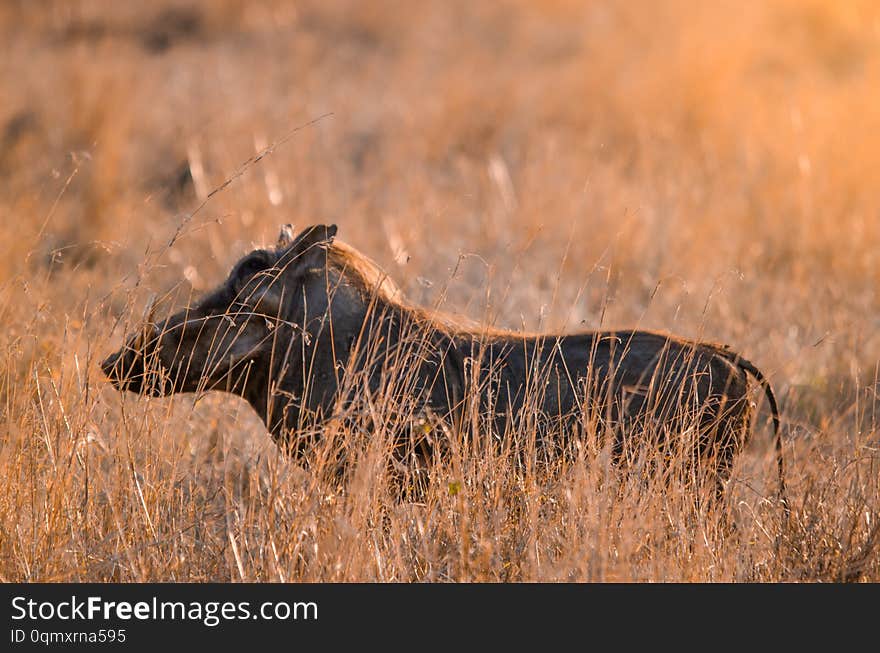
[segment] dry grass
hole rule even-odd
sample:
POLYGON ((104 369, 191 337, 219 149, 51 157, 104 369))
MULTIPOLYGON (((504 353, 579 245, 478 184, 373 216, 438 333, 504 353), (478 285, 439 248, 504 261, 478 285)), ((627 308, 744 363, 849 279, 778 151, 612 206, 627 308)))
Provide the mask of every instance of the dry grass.
POLYGON ((24 0, 0 6, 0 212, 5 226, 0 240, 0 580, 623 580, 735 581, 880 580, 880 441, 876 411, 880 352, 880 97, 880 8, 873 0, 732 2, 545 2, 336 3, 227 0, 186 4, 24 0), (435 471, 423 503, 391 502, 382 473, 384 433, 333 433, 361 460, 346 492, 283 458, 245 402, 219 394, 162 400, 120 395, 103 380, 96 364, 136 325, 148 295, 173 290, 179 303, 220 281, 230 264, 253 245, 268 243, 283 223, 337 222, 341 237, 383 264, 412 300, 512 328, 569 330, 637 325, 729 343, 766 371, 782 398, 792 520, 786 524, 775 503, 771 437, 763 420, 736 467, 730 490, 732 528, 696 509, 685 490, 617 473, 602 454, 582 454, 551 474, 516 466, 502 453, 461 445, 435 471), (248 169, 190 220, 189 212, 256 150, 328 110, 334 113, 248 169))

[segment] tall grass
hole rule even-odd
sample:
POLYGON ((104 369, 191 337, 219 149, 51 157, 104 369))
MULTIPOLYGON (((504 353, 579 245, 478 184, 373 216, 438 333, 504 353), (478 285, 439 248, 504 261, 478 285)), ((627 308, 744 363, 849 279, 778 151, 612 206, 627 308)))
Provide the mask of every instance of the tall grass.
POLYGON ((877 425, 880 139, 878 10, 874 3, 779 0, 762 3, 491 3, 225 2, 137 4, 86 1, 4 4, 0 11, 0 175, 0 553, 0 580, 328 580, 668 580, 701 581, 880 580, 880 438, 877 425), (459 436, 428 420, 427 432, 443 432, 450 444, 417 501, 395 501, 386 467, 395 413, 376 402, 369 423, 333 422, 322 437, 356 461, 344 485, 318 462, 306 471, 281 455, 246 402, 222 393, 155 399, 119 394, 104 381, 96 363, 141 325, 144 307, 154 293, 179 307, 214 284, 251 245, 267 244, 283 223, 337 222, 342 237, 381 262, 413 301, 507 328, 555 331, 638 325, 728 343, 768 373, 782 401, 791 519, 778 509, 770 431, 762 419, 733 471, 725 516, 698 508, 687 484, 616 467, 599 441, 541 465, 526 419, 512 435, 527 455, 483 445, 486 426, 474 410, 459 436), (186 215, 265 144, 328 110, 334 113, 251 166, 190 220, 186 215))

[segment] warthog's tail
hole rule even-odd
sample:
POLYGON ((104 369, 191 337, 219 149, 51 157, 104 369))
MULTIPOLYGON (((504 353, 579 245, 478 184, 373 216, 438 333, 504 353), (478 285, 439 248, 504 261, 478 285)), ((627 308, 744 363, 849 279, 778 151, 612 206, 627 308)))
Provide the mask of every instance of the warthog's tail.
POLYGON ((760 370, 753 363, 727 348, 723 348, 722 352, 725 357, 754 378, 760 384, 766 395, 771 411, 774 428, 779 485, 779 493, 781 502, 787 514, 789 510, 786 493, 782 439, 780 424, 780 413, 775 395, 769 382, 760 370))

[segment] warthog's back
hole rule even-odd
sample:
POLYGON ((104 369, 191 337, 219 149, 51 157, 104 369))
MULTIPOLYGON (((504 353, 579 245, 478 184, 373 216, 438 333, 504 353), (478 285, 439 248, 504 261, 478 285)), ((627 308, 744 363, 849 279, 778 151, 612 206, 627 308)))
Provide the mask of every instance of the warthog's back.
MULTIPOLYGON (((667 335, 643 331, 609 331, 557 336, 546 335, 523 337, 512 335, 469 338, 455 336, 457 350, 465 366, 477 366, 481 393, 489 401, 495 400, 495 409, 516 415, 527 405, 548 417, 564 417, 581 412, 586 405, 623 397, 624 403, 616 402, 621 412, 618 417, 643 415, 648 410, 654 410, 658 420, 666 420, 690 404, 703 404, 713 396, 735 402, 745 399, 748 389, 748 376, 735 362, 735 356, 725 348, 681 340, 667 335)), ((473 372, 465 370, 464 377, 474 379, 473 372)))

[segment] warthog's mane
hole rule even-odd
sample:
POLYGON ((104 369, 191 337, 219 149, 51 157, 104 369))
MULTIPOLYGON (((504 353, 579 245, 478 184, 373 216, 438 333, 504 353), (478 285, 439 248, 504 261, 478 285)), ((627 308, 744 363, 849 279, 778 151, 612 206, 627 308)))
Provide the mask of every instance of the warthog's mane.
POLYGON ((405 301, 402 290, 377 263, 350 245, 336 238, 327 250, 328 264, 341 272, 347 281, 366 294, 370 295, 374 294, 388 303, 402 305, 405 301))
MULTIPOLYGON (((564 337, 563 333, 529 332, 492 326, 461 315, 416 305, 409 301, 400 287, 378 263, 352 246, 335 238, 328 250, 328 264, 339 271, 345 279, 368 297, 374 297, 409 314, 413 318, 427 326, 451 335, 466 335, 492 339, 509 339, 513 340, 564 337)), ((680 337, 661 330, 642 330, 659 338, 691 347, 706 352, 729 354, 730 348, 725 344, 680 337)), ((616 337, 616 330, 607 330, 606 337, 616 337)), ((621 335, 625 338, 629 330, 622 330, 621 335)))
POLYGON ((375 298, 406 313, 412 318, 428 327, 453 335, 457 334, 491 338, 517 339, 528 338, 553 337, 558 334, 517 331, 496 327, 473 320, 465 316, 417 305, 408 300, 403 291, 380 265, 363 253, 347 243, 335 238, 327 251, 328 257, 328 265, 335 268, 345 278, 346 282, 355 287, 366 297, 375 298))
POLYGON ((419 306, 409 301, 402 290, 379 264, 352 246, 335 238, 328 250, 328 265, 334 267, 343 275, 347 282, 357 288, 368 297, 374 297, 405 312, 412 318, 434 329, 451 334, 468 334, 489 337, 523 338, 537 336, 542 334, 530 334, 493 327, 473 320, 465 316, 445 312, 438 309, 419 306))

